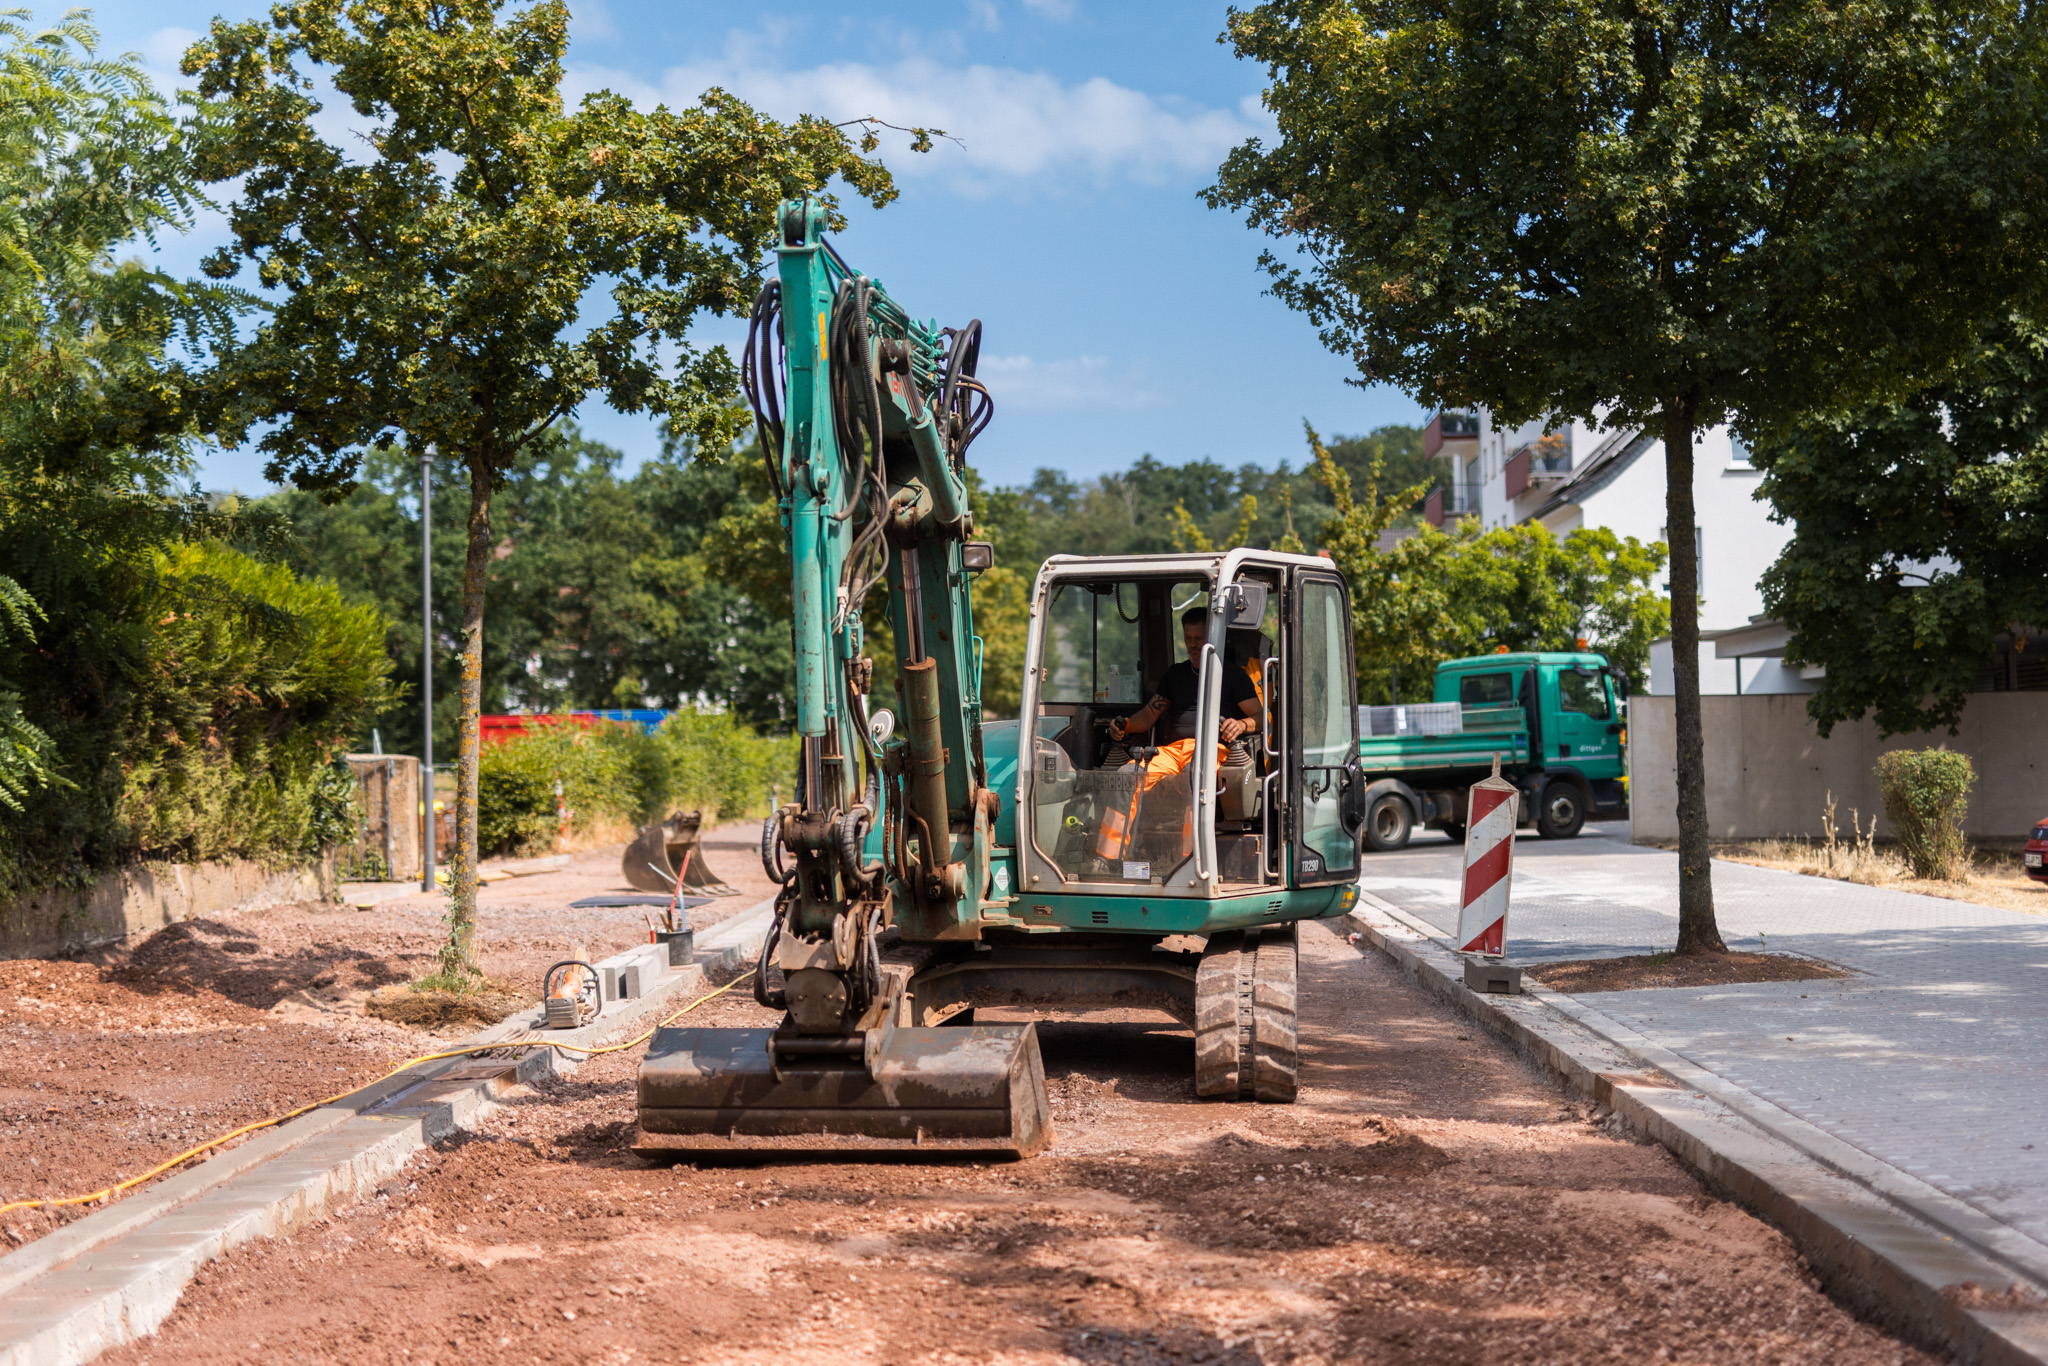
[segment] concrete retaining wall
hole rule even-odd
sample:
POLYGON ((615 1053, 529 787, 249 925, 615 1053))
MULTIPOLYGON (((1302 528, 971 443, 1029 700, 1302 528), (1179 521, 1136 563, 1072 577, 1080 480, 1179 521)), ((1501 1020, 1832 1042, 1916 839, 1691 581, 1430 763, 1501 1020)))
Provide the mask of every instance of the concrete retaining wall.
POLYGON ((106 875, 88 889, 42 891, 0 904, 0 959, 58 956, 119 941, 131 935, 148 934, 173 922, 331 896, 334 886, 332 858, 316 866, 276 870, 248 860, 187 864, 146 864, 106 875))
MULTIPOLYGON (((1955 737, 1942 732, 1893 736, 1880 741, 1874 720, 1838 724, 1826 741, 1819 738, 1800 694, 1702 697, 1708 819, 1717 840, 1822 835, 1822 816, 1830 790, 1837 802, 1837 822, 1846 836, 1850 808, 1879 817, 1879 838, 1894 833, 1884 819, 1874 769, 1880 753, 1945 746, 1968 754, 1979 776, 1964 824, 1973 838, 2000 842, 2024 839, 2031 824, 2048 816, 2048 692, 1972 693, 1955 737)), ((1628 701, 1630 800, 1634 838, 1661 842, 1676 841, 1674 697, 1641 694, 1628 701)))

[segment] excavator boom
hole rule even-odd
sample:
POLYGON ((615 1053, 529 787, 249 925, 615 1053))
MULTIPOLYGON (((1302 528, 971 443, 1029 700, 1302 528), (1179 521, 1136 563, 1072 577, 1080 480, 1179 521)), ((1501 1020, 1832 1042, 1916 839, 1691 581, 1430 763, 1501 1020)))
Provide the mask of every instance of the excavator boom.
POLYGON ((1042 1065, 1033 1026, 919 1027, 906 1018, 904 988, 925 955, 915 945, 977 938, 991 871, 992 831, 1001 803, 988 786, 968 572, 987 565, 987 546, 973 543, 964 454, 993 409, 975 374, 981 325, 942 330, 914 319, 876 282, 848 267, 824 239, 825 208, 808 197, 782 205, 777 273, 757 301, 744 369, 791 556, 799 766, 795 800, 770 816, 763 838, 764 866, 783 887, 757 973, 756 997, 787 1014, 776 1030, 665 1029, 656 1035, 639 1076, 639 1150, 649 1153, 919 1150, 1030 1154, 1049 1137, 1042 1065), (888 593, 902 721, 866 707, 875 665, 863 652, 863 606, 877 588, 888 593))

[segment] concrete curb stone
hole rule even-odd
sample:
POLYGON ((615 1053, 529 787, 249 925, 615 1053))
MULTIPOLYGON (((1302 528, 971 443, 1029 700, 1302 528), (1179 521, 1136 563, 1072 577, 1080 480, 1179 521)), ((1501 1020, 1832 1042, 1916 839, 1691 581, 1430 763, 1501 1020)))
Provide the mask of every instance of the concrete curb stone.
MULTIPOLYGON (((519 1058, 476 1056, 428 1062, 293 1120, 0 1258, 0 1366, 78 1366, 114 1346, 150 1334, 169 1316, 198 1268, 245 1241, 290 1232, 375 1189, 422 1147, 472 1123, 492 1101, 516 1084, 572 1071, 588 1053, 535 1047, 519 1058)), ((594 1045, 662 1013, 675 997, 727 977, 758 953, 774 908, 772 898, 717 924, 698 937, 695 965, 671 970, 662 945, 635 946, 597 966, 641 968, 642 996, 609 1003, 597 1021, 573 1031, 541 1031, 539 1009, 522 1012, 454 1047, 511 1042, 532 1030, 557 1043, 594 1045)))
POLYGON ((1367 892, 1344 919, 1348 926, 1434 995, 1499 1037, 1569 1092, 1611 1111, 1629 1129, 1664 1146, 1704 1183, 1777 1227, 1792 1240, 1830 1292, 1872 1319, 1967 1366, 2048 1365, 2048 1284, 2036 1272, 2038 1244, 1976 1212, 1825 1134, 1711 1074, 1628 1030, 1580 1001, 1532 984, 1518 996, 1474 993, 1462 981, 1463 962, 1437 931, 1367 892), (1956 1292, 1968 1284, 2018 1302, 2012 1309, 1970 1308, 1956 1292))

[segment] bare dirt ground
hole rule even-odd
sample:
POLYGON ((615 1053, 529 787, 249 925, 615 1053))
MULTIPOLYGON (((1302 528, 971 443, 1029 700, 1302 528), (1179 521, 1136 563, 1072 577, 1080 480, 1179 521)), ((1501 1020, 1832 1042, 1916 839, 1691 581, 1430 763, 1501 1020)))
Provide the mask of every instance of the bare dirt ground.
MULTIPOLYGON (((0 962, 0 1202, 87 1193, 129 1178, 213 1136, 375 1079, 413 1051, 405 1031, 360 1018, 332 1025, 286 1022, 249 1003, 228 970, 225 990, 191 984, 174 971, 159 981, 81 962, 0 962)), ((170 958, 170 944, 234 964, 253 943, 201 921, 162 931, 136 957, 170 958)), ((0 1216, 6 1247, 22 1244, 89 1211, 87 1207, 14 1211, 0 1216)))
POLYGON ((1654 988, 1685 987, 1771 981, 1793 981, 1848 977, 1846 970, 1795 955, 1732 951, 1713 954, 1686 954, 1660 953, 1542 963, 1529 969, 1531 977, 1554 990, 1574 994, 1654 988))
MULTIPOLYGON (((596 1059, 573 1077, 504 1104, 478 1132, 441 1144, 369 1200, 289 1239, 245 1246, 208 1270, 159 1333, 103 1359, 119 1365, 278 1360, 365 1363, 856 1361, 1049 1363, 1478 1362, 1919 1363, 1932 1360, 1854 1319, 1817 1290, 1784 1239, 1739 1210, 1708 1197, 1662 1150, 1614 1137, 1377 958, 1312 925, 1303 936, 1304 1094, 1293 1107, 1202 1104, 1192 1096, 1190 1036, 1137 1014, 1041 1024, 1057 1141, 1048 1155, 1014 1165, 651 1166, 626 1151, 636 1054, 596 1059)), ((704 1022, 765 1023, 765 1014, 737 990, 702 1008, 704 1022)))
MULTIPOLYGON (((0 1202, 88 1193, 137 1174, 209 1138, 374 1080, 398 1063, 476 1028, 473 1021, 422 1032, 363 1017, 358 1004, 372 992, 431 971, 442 936, 443 898, 414 895, 361 911, 348 904, 298 903, 216 920, 187 921, 79 961, 0 961, 0 1202)), ((569 911, 571 901, 623 887, 619 846, 577 855, 566 869, 492 885, 480 896, 480 954, 485 972, 537 998, 540 974, 579 941, 595 959, 646 941, 645 920, 636 909, 569 911)), ((704 838, 708 864, 743 892, 690 910, 691 924, 702 927, 758 903, 771 887, 760 868, 757 823, 723 827, 704 838)), ((0 1214, 0 1248, 25 1243, 89 1210, 88 1206, 0 1214)))

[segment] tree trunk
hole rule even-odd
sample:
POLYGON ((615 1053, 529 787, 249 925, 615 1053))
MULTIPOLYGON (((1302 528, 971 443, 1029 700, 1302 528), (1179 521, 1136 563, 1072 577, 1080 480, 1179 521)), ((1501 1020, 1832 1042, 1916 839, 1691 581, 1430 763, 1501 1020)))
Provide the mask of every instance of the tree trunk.
POLYGON ((1717 929, 1712 892, 1699 684, 1698 553, 1694 499, 1693 408, 1689 402, 1671 401, 1663 406, 1667 489, 1667 537, 1670 550, 1671 639, 1675 687, 1676 775, 1679 840, 1679 920, 1677 953, 1726 953, 1726 947, 1717 929))
POLYGON ((481 688, 487 572, 492 550, 490 527, 491 478, 484 461, 470 461, 471 492, 458 655, 460 713, 458 718, 455 803, 456 823, 451 871, 447 942, 442 951, 442 972, 453 979, 479 976, 475 947, 479 843, 478 820, 481 688))

